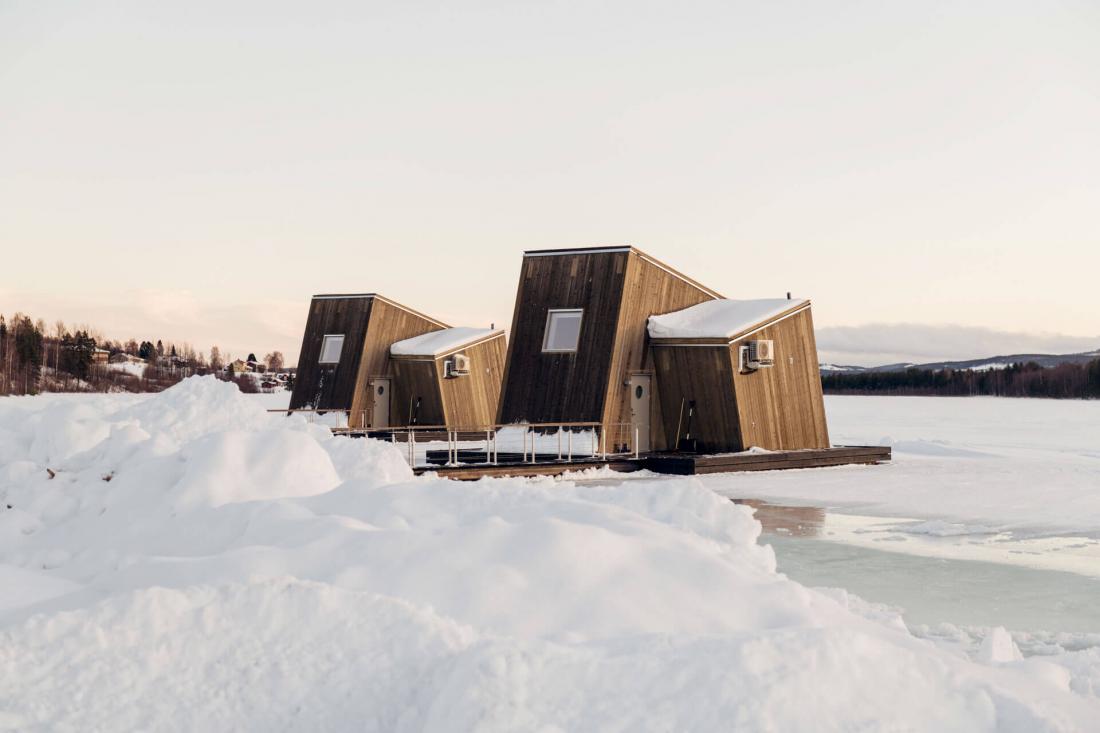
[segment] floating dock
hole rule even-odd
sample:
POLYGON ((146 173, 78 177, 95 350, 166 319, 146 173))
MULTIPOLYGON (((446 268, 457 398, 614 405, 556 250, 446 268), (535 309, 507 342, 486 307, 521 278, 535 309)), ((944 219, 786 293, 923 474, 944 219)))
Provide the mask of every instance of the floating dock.
POLYGON ((429 465, 415 468, 417 474, 429 473, 458 480, 476 480, 483 477, 515 477, 552 476, 595 468, 606 468, 618 472, 632 472, 644 469, 663 474, 684 475, 826 467, 857 464, 877 464, 891 461, 891 448, 878 446, 837 446, 824 449, 817 449, 701 455, 677 453, 657 453, 638 456, 582 457, 571 461, 559 460, 554 456, 537 457, 534 462, 523 460, 520 454, 500 453, 496 464, 487 463, 486 452, 477 450, 459 450, 457 464, 446 465, 447 451, 428 451, 429 465))

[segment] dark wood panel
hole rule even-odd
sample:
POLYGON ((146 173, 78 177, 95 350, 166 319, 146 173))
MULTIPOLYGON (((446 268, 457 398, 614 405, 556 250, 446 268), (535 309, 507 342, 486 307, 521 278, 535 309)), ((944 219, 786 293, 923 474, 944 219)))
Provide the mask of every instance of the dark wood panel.
POLYGON ((290 403, 290 409, 346 409, 351 406, 373 301, 371 296, 345 296, 341 297, 315 297, 311 302, 301 348, 295 384, 290 403), (343 334, 345 338, 339 364, 334 365, 318 364, 324 334, 343 334))
POLYGON ((733 386, 733 377, 728 345, 713 347, 669 346, 654 344, 653 351, 664 423, 669 449, 675 449, 676 436, 687 437, 688 427, 699 451, 724 452, 742 450, 742 443, 739 428, 740 424, 733 386), (693 401, 695 405, 694 414, 689 421, 688 408, 693 401))
POLYGON ((608 252, 574 253, 525 257, 522 263, 498 417, 500 423, 579 421, 599 421, 603 414, 625 275, 628 250, 608 252), (543 353, 542 348, 548 309, 583 308, 583 312, 578 348, 575 353, 543 353))
POLYGON ((391 394, 390 417, 391 426, 405 426, 413 424, 433 426, 446 424, 443 402, 434 362, 430 360, 392 359, 393 380, 391 394))

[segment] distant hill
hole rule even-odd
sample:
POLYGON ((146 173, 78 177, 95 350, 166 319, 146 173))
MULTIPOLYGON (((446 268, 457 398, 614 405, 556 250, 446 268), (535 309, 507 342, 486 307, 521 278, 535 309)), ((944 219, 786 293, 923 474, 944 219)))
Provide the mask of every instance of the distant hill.
POLYGON ((946 369, 980 371, 1002 369, 1012 364, 1023 364, 1034 363, 1047 368, 1055 367, 1064 364, 1086 364, 1100 357, 1100 349, 1096 351, 1058 355, 1029 353, 993 356, 979 359, 920 363, 896 363, 870 367, 822 363, 820 367, 823 374, 850 374, 884 372, 897 372, 912 368, 924 370, 939 371, 946 369))

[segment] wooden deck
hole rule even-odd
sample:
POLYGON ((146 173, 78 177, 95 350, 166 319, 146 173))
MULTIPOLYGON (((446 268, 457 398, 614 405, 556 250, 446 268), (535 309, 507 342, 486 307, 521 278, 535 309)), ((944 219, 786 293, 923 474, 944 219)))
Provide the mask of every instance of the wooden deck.
POLYGON ((825 467, 856 464, 876 464, 891 461, 890 447, 866 446, 838 446, 824 449, 706 455, 666 454, 651 454, 635 459, 631 457, 610 457, 605 460, 579 459, 569 462, 550 457, 535 463, 523 462, 514 454, 499 454, 502 462, 494 465, 485 463, 484 451, 460 451, 460 458, 464 463, 454 466, 436 465, 420 466, 415 469, 417 474, 432 472, 438 476, 461 480, 474 480, 484 477, 501 477, 556 476, 566 472, 605 467, 618 472, 630 472, 647 469, 657 473, 683 475, 825 467))
POLYGON ((651 454, 644 458, 645 468, 660 473, 686 475, 732 472, 810 468, 857 464, 877 464, 891 460, 892 448, 873 446, 838 446, 829 448, 757 453, 744 453, 701 455, 651 454))
POLYGON ((644 460, 610 458, 606 460, 575 460, 571 462, 552 460, 532 464, 522 462, 490 464, 469 464, 453 466, 432 465, 415 468, 415 474, 433 473, 438 476, 459 480, 475 480, 485 477, 515 477, 556 476, 567 472, 606 467, 618 472, 631 472, 645 469, 644 460))

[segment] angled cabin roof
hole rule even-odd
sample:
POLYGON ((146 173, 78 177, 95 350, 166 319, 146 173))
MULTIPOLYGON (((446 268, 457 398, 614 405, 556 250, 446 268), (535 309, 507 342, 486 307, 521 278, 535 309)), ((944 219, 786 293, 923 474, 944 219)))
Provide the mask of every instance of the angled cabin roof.
POLYGON ((294 390, 290 405, 290 409, 351 409, 364 373, 373 376, 384 370, 390 344, 394 341, 448 327, 444 323, 375 293, 354 294, 320 294, 313 296, 303 338, 294 390), (336 359, 321 364, 322 350, 327 336, 339 339, 339 347, 331 343, 327 357, 336 359))
POLYGON ((810 301, 806 299, 779 299, 733 300, 722 299, 698 304, 682 310, 649 317, 647 329, 650 337, 654 342, 690 342, 727 344, 740 339, 758 329, 794 314, 810 306, 810 301))
POLYGON ((571 249, 533 250, 524 254, 514 314, 499 416, 500 423, 529 422, 617 422, 624 407, 621 384, 627 372, 641 368, 645 358, 646 320, 650 315, 677 310, 721 295, 630 245, 571 249), (567 348, 547 348, 548 329, 552 311, 580 312, 576 343, 567 348))
POLYGON ((467 327, 452 327, 397 342, 390 346, 390 354, 394 357, 416 357, 439 358, 491 339, 503 337, 505 331, 498 329, 487 329, 467 327))

